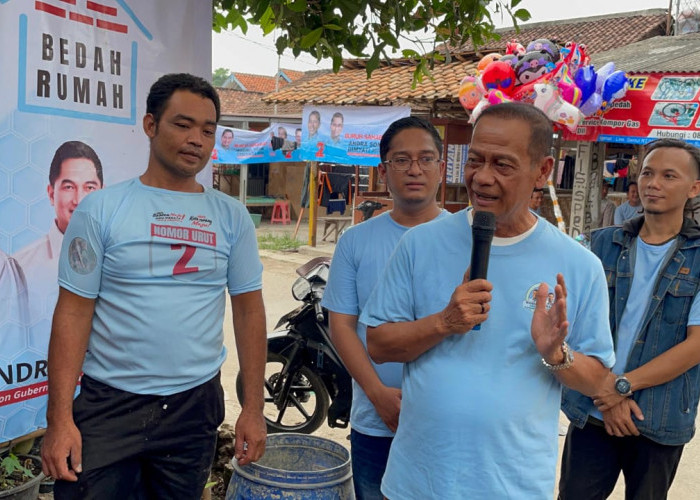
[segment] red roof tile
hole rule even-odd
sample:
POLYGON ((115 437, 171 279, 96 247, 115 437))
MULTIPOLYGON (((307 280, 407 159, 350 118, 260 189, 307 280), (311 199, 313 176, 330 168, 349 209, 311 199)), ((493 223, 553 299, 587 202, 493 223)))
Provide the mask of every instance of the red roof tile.
POLYGON ((221 103, 221 115, 248 117, 264 117, 268 118, 283 117, 301 117, 302 105, 297 103, 280 103, 276 105, 262 101, 263 93, 257 92, 249 92, 238 90, 223 88, 217 88, 221 103))
MULTIPOLYGON (((574 19, 535 23, 521 25, 519 33, 514 29, 500 29, 496 32, 501 36, 501 40, 493 40, 477 48, 479 52, 503 51, 506 43, 513 39, 517 40, 525 46, 532 41, 543 38, 562 44, 571 41, 586 45, 590 54, 601 52, 633 43, 645 39, 666 34, 667 11, 663 9, 651 9, 651 10, 574 19)), ((471 41, 462 46, 457 52, 473 52, 475 48, 471 41)))

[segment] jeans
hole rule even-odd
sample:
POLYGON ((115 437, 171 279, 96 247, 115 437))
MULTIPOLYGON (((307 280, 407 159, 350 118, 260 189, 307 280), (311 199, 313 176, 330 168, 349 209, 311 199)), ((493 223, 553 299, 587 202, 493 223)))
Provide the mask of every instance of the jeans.
POLYGON ((604 499, 610 495, 614 488, 621 470, 625 476, 625 500, 661 500, 667 498, 668 491, 673 481, 683 449, 683 445, 672 446, 659 444, 643 436, 627 436, 622 438, 608 435, 601 421, 589 417, 588 421, 582 429, 570 424, 563 451, 561 477, 559 487, 559 500, 581 500, 604 499))
POLYGON ((380 437, 363 434, 352 429, 351 434, 351 454, 354 489, 357 500, 384 500, 380 489, 382 478, 384 474, 393 437, 380 437))

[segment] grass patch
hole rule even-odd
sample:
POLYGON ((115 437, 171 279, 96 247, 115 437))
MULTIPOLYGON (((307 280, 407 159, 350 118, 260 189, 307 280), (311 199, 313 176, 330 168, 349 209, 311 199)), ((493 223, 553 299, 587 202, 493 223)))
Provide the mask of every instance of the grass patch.
POLYGON ((258 245, 260 249, 267 250, 288 251, 298 249, 303 243, 286 235, 281 236, 269 234, 258 235, 258 245))

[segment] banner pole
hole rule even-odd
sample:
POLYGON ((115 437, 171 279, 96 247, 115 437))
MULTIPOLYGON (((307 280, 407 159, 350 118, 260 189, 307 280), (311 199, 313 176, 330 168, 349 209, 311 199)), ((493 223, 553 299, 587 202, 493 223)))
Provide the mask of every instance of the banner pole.
POLYGON ((316 227, 318 207, 318 201, 316 195, 316 186, 318 171, 318 162, 312 161, 310 164, 311 171, 309 177, 309 238, 308 242, 309 246, 314 247, 316 246, 316 227))

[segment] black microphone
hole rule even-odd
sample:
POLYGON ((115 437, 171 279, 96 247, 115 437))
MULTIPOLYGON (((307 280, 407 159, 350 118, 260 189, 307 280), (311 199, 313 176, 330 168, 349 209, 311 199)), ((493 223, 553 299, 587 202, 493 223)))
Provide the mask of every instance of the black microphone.
POLYGON ((473 243, 472 246, 470 270, 469 280, 480 279, 486 279, 489 261, 490 249, 496 226, 496 221, 493 213, 484 211, 475 211, 473 215, 472 232, 473 243))

